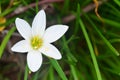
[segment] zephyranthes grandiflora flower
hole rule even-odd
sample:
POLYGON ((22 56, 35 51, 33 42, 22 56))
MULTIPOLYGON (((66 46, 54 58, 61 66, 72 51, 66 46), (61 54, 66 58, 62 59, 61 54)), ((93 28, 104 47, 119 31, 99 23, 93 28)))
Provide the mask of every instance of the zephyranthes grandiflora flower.
POLYGON ((50 44, 54 42, 64 35, 64 33, 68 30, 68 26, 64 25, 55 25, 48 27, 45 31, 46 25, 46 15, 44 11, 45 10, 42 10, 38 12, 34 19, 32 23, 32 27, 30 27, 30 26, 25 20, 18 18, 17 17, 15 23, 18 31, 24 39, 25 40, 22 40, 15 44, 11 49, 11 50, 15 52, 19 52, 23 53, 28 52, 27 57, 27 63, 29 68, 32 72, 36 72, 40 67, 42 63, 42 54, 43 54, 51 58, 57 59, 57 60, 62 58, 61 54, 57 48, 54 45, 50 44))

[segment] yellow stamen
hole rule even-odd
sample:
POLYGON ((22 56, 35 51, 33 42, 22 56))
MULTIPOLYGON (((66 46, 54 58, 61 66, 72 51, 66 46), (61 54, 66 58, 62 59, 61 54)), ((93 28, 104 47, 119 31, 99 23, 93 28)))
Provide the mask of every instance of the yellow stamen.
POLYGON ((40 48, 42 46, 43 42, 43 40, 37 36, 35 36, 31 38, 31 44, 32 48, 36 50, 40 48))

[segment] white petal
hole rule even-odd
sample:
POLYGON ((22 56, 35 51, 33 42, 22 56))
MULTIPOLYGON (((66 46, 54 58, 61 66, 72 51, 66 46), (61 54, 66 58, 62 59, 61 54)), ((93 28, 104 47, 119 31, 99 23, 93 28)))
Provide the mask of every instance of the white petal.
POLYGON ((32 26, 32 31, 33 35, 37 35, 42 36, 45 30, 46 24, 46 16, 44 10, 42 10, 38 12, 33 21, 32 26))
POLYGON ((23 38, 27 39, 30 38, 31 34, 31 28, 29 24, 24 20, 19 18, 16 18, 15 24, 16 24, 17 29, 19 32, 23 37, 23 38))
POLYGON ((42 56, 40 52, 36 51, 32 51, 28 53, 27 56, 27 61, 29 69, 33 72, 36 72, 40 67, 42 63, 42 56))
POLYGON ((40 53, 41 52, 45 55, 52 58, 57 59, 61 59, 62 57, 59 51, 56 47, 51 44, 45 44, 43 48, 40 49, 40 53))
POLYGON ((47 29, 45 32, 44 36, 44 40, 47 42, 51 43, 57 40, 64 35, 67 30, 68 30, 68 26, 64 25, 54 25, 48 28, 47 29))
POLYGON ((29 44, 26 40, 22 40, 18 42, 11 48, 12 51, 17 52, 23 52, 21 53, 27 52, 31 49, 29 44))

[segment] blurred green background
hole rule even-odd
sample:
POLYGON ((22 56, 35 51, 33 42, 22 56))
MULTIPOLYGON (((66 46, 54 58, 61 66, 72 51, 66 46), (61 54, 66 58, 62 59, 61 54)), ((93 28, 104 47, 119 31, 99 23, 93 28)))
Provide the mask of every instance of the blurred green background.
POLYGON ((120 56, 119 58, 120 50, 120 15, 120 0, 0 0, 0 80, 120 80, 120 56), (55 46, 59 49, 62 54, 62 59, 56 62, 57 66, 55 67, 47 57, 43 55, 44 59, 43 63, 41 67, 37 72, 29 74, 27 74, 28 72, 26 66, 26 54, 21 54, 12 52, 11 50, 11 46, 22 39, 22 38, 15 28, 15 20, 17 17, 21 18, 25 20, 31 24, 33 19, 37 12, 42 9, 44 9, 47 15, 47 28, 51 25, 58 24, 64 24, 69 26, 69 29, 65 35, 59 40, 54 43, 55 46), (60 74, 60 70, 61 71, 65 72, 62 74, 60 74), (67 76, 65 77, 62 76, 67 76))

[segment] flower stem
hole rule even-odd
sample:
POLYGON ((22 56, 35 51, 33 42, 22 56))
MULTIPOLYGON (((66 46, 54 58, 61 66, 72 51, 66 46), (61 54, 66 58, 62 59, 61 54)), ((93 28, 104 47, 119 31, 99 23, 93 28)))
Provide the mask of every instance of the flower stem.
POLYGON ((29 72, 28 65, 26 65, 25 70, 24 76, 24 80, 27 80, 29 72))

